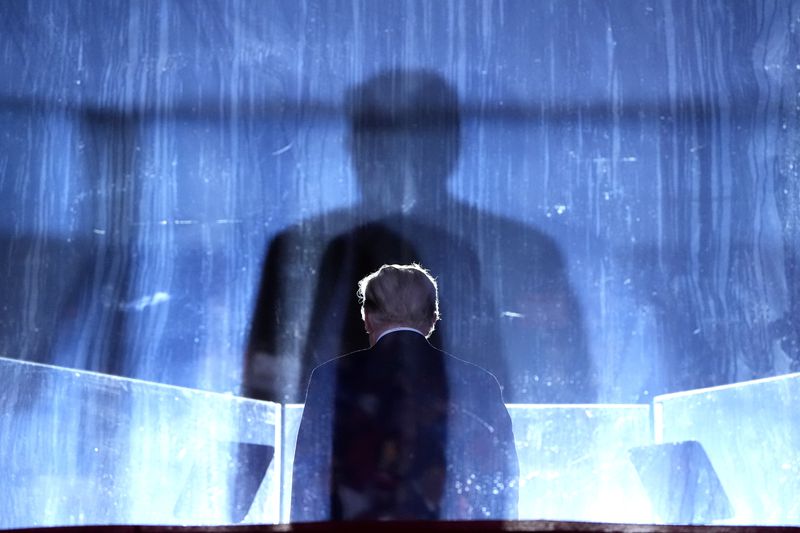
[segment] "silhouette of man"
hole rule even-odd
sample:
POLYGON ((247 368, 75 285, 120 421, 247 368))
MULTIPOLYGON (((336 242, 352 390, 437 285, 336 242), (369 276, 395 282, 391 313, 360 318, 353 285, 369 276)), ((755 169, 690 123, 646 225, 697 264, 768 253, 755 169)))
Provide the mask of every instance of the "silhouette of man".
POLYGON ((480 210, 449 195, 446 182, 455 169, 461 147, 461 119, 456 91, 438 74, 425 70, 391 70, 379 74, 352 88, 345 99, 351 125, 348 146, 361 191, 361 203, 350 210, 324 214, 280 233, 271 243, 254 316, 245 367, 246 395, 278 401, 301 401, 311 370, 336 353, 347 353, 367 346, 358 325, 360 309, 350 294, 358 279, 384 264, 421 262, 443 278, 443 305, 448 311, 448 321, 431 336, 430 343, 487 369, 498 378, 508 402, 595 402, 595 390, 580 309, 570 286, 558 247, 550 238, 525 224, 480 210))
POLYGON ((370 347, 327 362, 313 370, 298 436, 294 462, 291 521, 444 519, 510 519, 516 517, 518 465, 510 419, 496 379, 485 370, 436 349, 427 340, 439 319, 437 283, 426 270, 414 265, 386 265, 358 282, 358 296, 370 347))

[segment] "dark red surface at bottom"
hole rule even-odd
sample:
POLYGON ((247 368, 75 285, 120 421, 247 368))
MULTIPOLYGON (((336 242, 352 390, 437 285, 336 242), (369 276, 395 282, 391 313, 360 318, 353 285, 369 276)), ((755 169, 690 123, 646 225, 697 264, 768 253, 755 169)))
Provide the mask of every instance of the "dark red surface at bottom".
POLYGON ((91 533, 98 532, 125 533, 278 533, 353 532, 357 533, 376 532, 396 533, 403 532, 425 533, 442 532, 454 533, 501 532, 577 531, 582 532, 622 532, 627 533, 650 532, 675 533, 680 532, 711 533, 734 532, 739 533, 759 531, 780 532, 800 532, 800 527, 768 526, 732 526, 728 525, 702 526, 591 523, 577 522, 529 521, 500 522, 496 521, 473 521, 469 522, 451 521, 440 522, 340 522, 312 523, 248 526, 196 526, 188 527, 166 526, 78 526, 51 528, 38 528, 7 530, 17 532, 62 533, 91 533))

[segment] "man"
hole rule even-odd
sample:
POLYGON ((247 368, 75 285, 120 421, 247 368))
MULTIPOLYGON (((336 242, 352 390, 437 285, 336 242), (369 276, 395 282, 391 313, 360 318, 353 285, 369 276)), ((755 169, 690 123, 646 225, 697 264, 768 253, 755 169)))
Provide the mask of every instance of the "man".
POLYGON ((510 419, 496 379, 489 372, 432 347, 427 340, 439 319, 437 284, 428 272, 417 265, 385 265, 359 282, 358 294, 364 324, 371 347, 330 361, 313 370, 298 436, 294 462, 291 521, 344 520, 481 519, 511 519, 516 518, 518 465, 510 419))

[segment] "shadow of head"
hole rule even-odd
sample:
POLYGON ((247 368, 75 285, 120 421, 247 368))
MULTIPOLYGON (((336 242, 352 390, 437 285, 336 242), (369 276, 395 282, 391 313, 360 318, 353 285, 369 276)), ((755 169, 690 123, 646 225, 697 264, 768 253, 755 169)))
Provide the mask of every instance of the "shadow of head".
POLYGON ((460 121, 457 93, 440 74, 426 70, 391 70, 382 72, 350 89, 346 97, 346 107, 350 121, 349 147, 364 201, 367 205, 385 210, 408 210, 427 204, 434 204, 445 199, 447 179, 457 163, 460 147, 460 121))

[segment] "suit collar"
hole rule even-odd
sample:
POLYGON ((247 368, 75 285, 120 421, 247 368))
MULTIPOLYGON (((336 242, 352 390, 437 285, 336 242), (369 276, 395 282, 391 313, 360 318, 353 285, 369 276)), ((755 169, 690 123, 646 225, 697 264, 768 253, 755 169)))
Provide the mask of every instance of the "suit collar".
POLYGON ((412 332, 416 333, 424 338, 426 338, 424 334, 418 330, 414 328, 406 327, 395 327, 397 328, 392 328, 385 331, 379 335, 378 339, 376 340, 375 345, 376 345, 386 336, 393 333, 400 332, 412 332))

